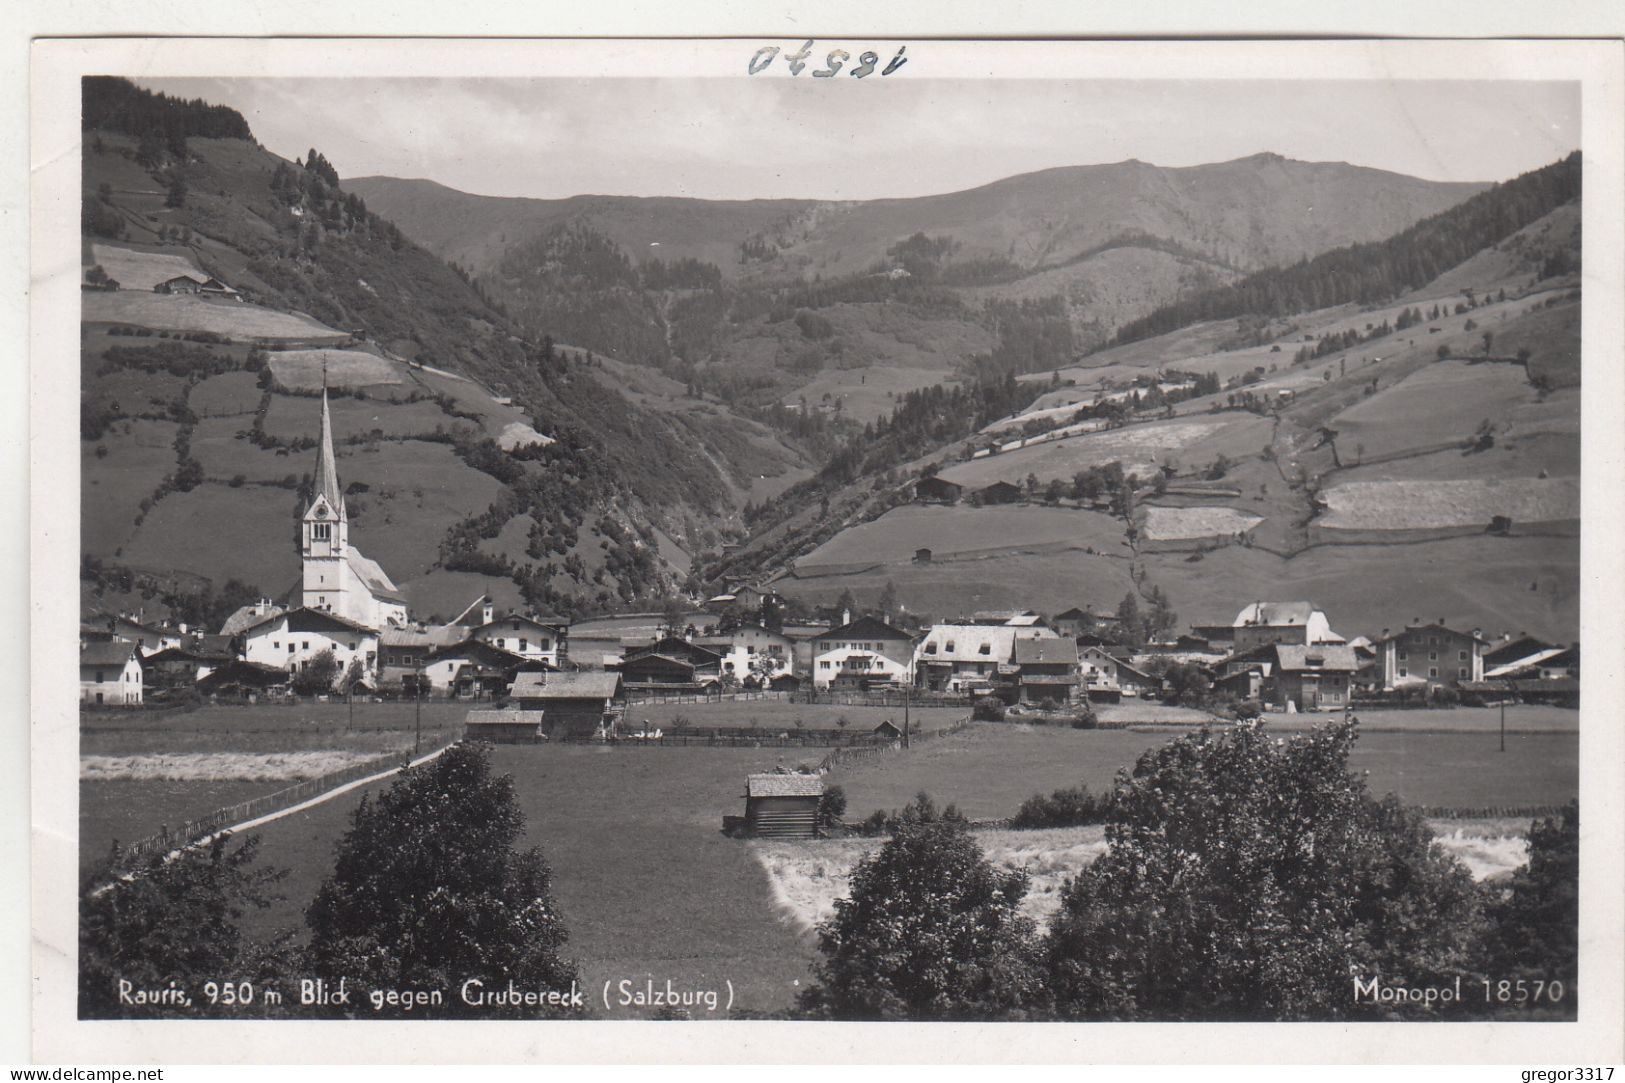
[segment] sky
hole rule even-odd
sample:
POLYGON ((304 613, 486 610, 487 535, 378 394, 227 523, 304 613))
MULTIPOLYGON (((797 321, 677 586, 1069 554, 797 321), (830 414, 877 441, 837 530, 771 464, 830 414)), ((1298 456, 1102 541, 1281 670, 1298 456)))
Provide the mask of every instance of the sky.
POLYGON ((882 97, 857 80, 619 78, 299 79, 139 79, 151 89, 232 106, 244 114, 260 143, 290 160, 315 146, 344 177, 379 175, 428 179, 475 194, 553 198, 582 194, 682 196, 715 199, 794 198, 861 200, 958 191, 1037 169, 1135 159, 1167 167, 1233 160, 1266 150, 1305 161, 1343 161, 1441 181, 1500 181, 1556 160, 1579 146, 1579 94, 1575 83, 1519 81, 1191 81, 918 79, 887 84, 882 97))

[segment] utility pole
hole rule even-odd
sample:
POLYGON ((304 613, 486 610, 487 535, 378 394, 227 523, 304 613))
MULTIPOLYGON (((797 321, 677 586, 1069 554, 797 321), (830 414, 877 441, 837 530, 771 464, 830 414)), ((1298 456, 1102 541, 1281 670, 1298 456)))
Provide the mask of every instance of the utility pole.
POLYGON ((910 708, 912 696, 913 677, 911 665, 908 678, 905 682, 905 706, 903 736, 903 747, 906 749, 910 747, 910 708))
POLYGON ((414 758, 421 752, 421 710, 423 673, 421 665, 417 669, 414 685, 415 695, 415 727, 414 758))
POLYGON ((1508 679, 1500 701, 1500 740, 1499 751, 1504 753, 1506 749, 1505 739, 1506 733, 1506 720, 1505 716, 1506 700, 1506 695, 1510 693, 1513 687, 1512 682, 1508 679))

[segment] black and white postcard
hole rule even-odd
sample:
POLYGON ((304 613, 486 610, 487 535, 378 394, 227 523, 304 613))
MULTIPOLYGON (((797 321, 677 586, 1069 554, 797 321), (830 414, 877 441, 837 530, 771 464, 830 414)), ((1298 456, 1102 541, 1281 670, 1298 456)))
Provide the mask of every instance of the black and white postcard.
POLYGON ((36 43, 33 60, 33 709, 35 1028, 39 1057, 141 1060, 888 1059, 1529 1060, 1542 1049, 1584 1064, 1618 1057, 1621 1025, 1620 734, 1621 68, 1618 44, 1570 41, 972 41, 789 37, 661 41, 89 40, 36 43))

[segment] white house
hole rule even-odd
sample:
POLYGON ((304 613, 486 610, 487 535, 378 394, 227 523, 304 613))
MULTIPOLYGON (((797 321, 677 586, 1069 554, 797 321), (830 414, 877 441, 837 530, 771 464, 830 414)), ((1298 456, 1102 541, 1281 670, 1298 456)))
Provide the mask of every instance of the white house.
POLYGON ((365 677, 374 679, 378 671, 379 633, 354 621, 324 610, 301 608, 267 617, 243 631, 243 656, 247 661, 275 667, 294 675, 324 650, 331 650, 342 674, 348 671, 353 661, 359 660, 365 677))
POLYGON ((812 641, 811 674, 814 688, 828 688, 838 683, 864 686, 913 683, 913 636, 875 618, 862 617, 857 620, 823 632, 812 641))
POLYGON ((913 666, 921 685, 931 691, 971 694, 981 693, 1005 678, 1013 679, 1015 646, 1018 639, 1058 638, 1056 632, 1040 625, 1031 626, 968 624, 940 624, 932 627, 916 647, 913 657, 913 666), (1001 674, 1000 665, 1009 671, 1001 674))
POLYGON ((694 642, 722 655, 721 671, 724 681, 730 675, 742 682, 752 676, 758 668, 763 668, 766 680, 794 671, 796 642, 788 636, 773 632, 759 624, 744 624, 728 633, 699 637, 694 642))
POLYGON ((499 619, 490 619, 472 632, 472 638, 526 659, 542 661, 555 668, 560 666, 562 657, 566 651, 569 623, 562 618, 549 616, 539 617, 513 613, 499 619))
POLYGON ((80 650, 80 669, 81 703, 125 706, 142 704, 143 700, 143 674, 140 651, 130 641, 114 640, 83 643, 80 650))
POLYGON ((1240 653, 1257 647, 1280 643, 1300 645, 1341 644, 1346 641, 1331 629, 1326 614, 1306 602, 1255 602, 1243 608, 1233 621, 1233 652, 1240 653))

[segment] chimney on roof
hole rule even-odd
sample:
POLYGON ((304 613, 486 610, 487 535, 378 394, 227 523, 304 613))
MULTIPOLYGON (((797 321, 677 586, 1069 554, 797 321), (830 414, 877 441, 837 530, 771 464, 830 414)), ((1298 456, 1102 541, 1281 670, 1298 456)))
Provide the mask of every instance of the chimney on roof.
POLYGON ((1381 634, 1381 638, 1385 639, 1388 638, 1390 630, 1388 627, 1383 627, 1381 634))
POLYGON ((491 623, 494 617, 494 606, 488 595, 483 601, 482 608, 482 623, 487 624, 491 623))
POLYGON ((843 608, 841 622, 843 626, 851 623, 851 614, 849 609, 843 608))

